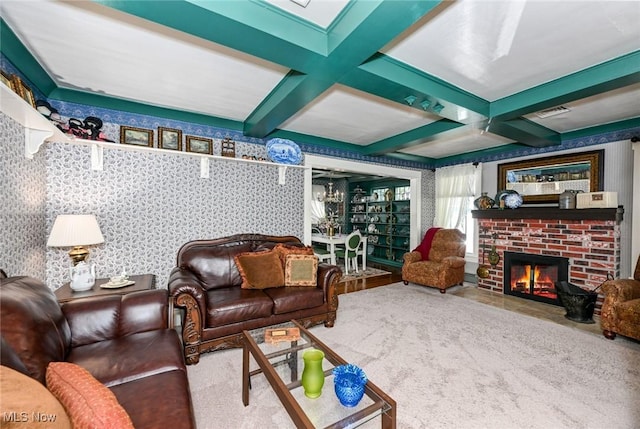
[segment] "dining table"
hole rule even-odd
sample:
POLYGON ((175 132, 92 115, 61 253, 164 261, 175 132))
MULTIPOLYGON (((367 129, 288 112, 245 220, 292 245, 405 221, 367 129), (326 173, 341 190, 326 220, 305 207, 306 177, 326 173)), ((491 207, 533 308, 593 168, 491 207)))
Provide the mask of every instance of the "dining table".
MULTIPOLYGON (((324 234, 320 234, 316 233, 311 235, 312 242, 326 244, 329 251, 330 252, 331 262, 332 265, 336 265, 336 245, 341 246, 345 246, 347 238, 350 234, 338 234, 331 236, 324 234)), ((362 249, 363 270, 366 270, 367 246, 367 237, 363 236, 361 241, 362 249)))

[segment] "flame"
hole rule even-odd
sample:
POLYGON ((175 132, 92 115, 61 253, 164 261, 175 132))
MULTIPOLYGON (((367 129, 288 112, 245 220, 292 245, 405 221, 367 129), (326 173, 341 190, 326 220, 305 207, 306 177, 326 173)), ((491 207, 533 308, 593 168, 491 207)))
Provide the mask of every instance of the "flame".
MULTIPOLYGON (((534 268, 533 279, 533 293, 537 295, 546 295, 550 297, 556 297, 554 286, 557 279, 552 274, 558 270, 550 270, 545 268, 554 268, 552 267, 546 267, 542 269, 537 264, 534 268)), ((519 266, 513 266, 512 271, 511 290, 526 293, 531 293, 531 265, 521 265, 519 266)))

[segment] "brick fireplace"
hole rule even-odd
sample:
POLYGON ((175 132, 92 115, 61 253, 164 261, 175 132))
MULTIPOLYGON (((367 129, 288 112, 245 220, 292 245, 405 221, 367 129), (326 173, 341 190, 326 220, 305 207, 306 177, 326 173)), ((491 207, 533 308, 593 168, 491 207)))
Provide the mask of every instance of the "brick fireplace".
MULTIPOLYGON (((504 269, 505 252, 515 252, 521 254, 552 256, 568 259, 568 281, 587 290, 593 290, 606 280, 608 273, 617 278, 620 274, 620 233, 619 224, 622 220, 623 209, 569 209, 565 210, 547 207, 522 207, 514 210, 506 209, 473 210, 472 216, 477 219, 480 233, 480 246, 486 246, 485 253, 494 245, 500 257, 500 261, 492 267, 486 259, 485 263, 489 268, 489 277, 484 279, 478 278, 478 287, 500 293, 504 293, 505 282, 504 269)), ((594 314, 599 314, 603 297, 599 295, 594 314)))

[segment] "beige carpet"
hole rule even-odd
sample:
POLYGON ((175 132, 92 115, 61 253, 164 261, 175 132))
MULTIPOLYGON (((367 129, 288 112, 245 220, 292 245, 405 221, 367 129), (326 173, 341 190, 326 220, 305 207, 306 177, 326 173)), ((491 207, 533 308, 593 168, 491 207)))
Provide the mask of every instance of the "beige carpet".
MULTIPOLYGON (((335 328, 313 327, 312 332, 344 358, 362 367, 372 381, 392 396, 398 403, 398 429, 446 428, 465 429, 485 428, 498 429, 524 428, 559 429, 592 428, 624 429, 639 428, 640 419, 640 343, 619 337, 613 342, 602 336, 522 315, 449 294, 441 294, 435 289, 398 283, 339 296, 340 304, 335 328)), ((271 429, 294 428, 293 424, 263 375, 254 377, 249 406, 244 407, 241 400, 242 351, 237 349, 203 355, 199 364, 188 368, 198 428, 271 429)), ((364 427, 380 428, 379 417, 364 427)), ((334 394, 330 387, 325 387, 323 394, 334 394)))
MULTIPOLYGON (((388 271, 382 270, 377 268, 367 267, 367 270, 360 270, 357 272, 351 271, 348 275, 344 275, 341 280, 341 282, 366 278, 374 277, 378 276, 392 274, 388 271)), ((344 273, 344 266, 340 266, 343 270, 344 273)))

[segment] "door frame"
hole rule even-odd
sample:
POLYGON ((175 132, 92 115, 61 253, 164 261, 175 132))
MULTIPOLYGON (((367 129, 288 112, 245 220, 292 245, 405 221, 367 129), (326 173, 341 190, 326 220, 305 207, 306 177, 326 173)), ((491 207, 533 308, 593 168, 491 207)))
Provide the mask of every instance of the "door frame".
POLYGON ((410 226, 410 248, 416 248, 420 241, 421 219, 422 172, 418 170, 411 170, 378 164, 358 162, 344 159, 322 157, 314 155, 305 155, 304 188, 304 240, 305 245, 311 245, 311 201, 313 197, 312 188, 312 168, 376 175, 408 180, 410 184, 411 199, 410 204, 411 221, 410 226))

